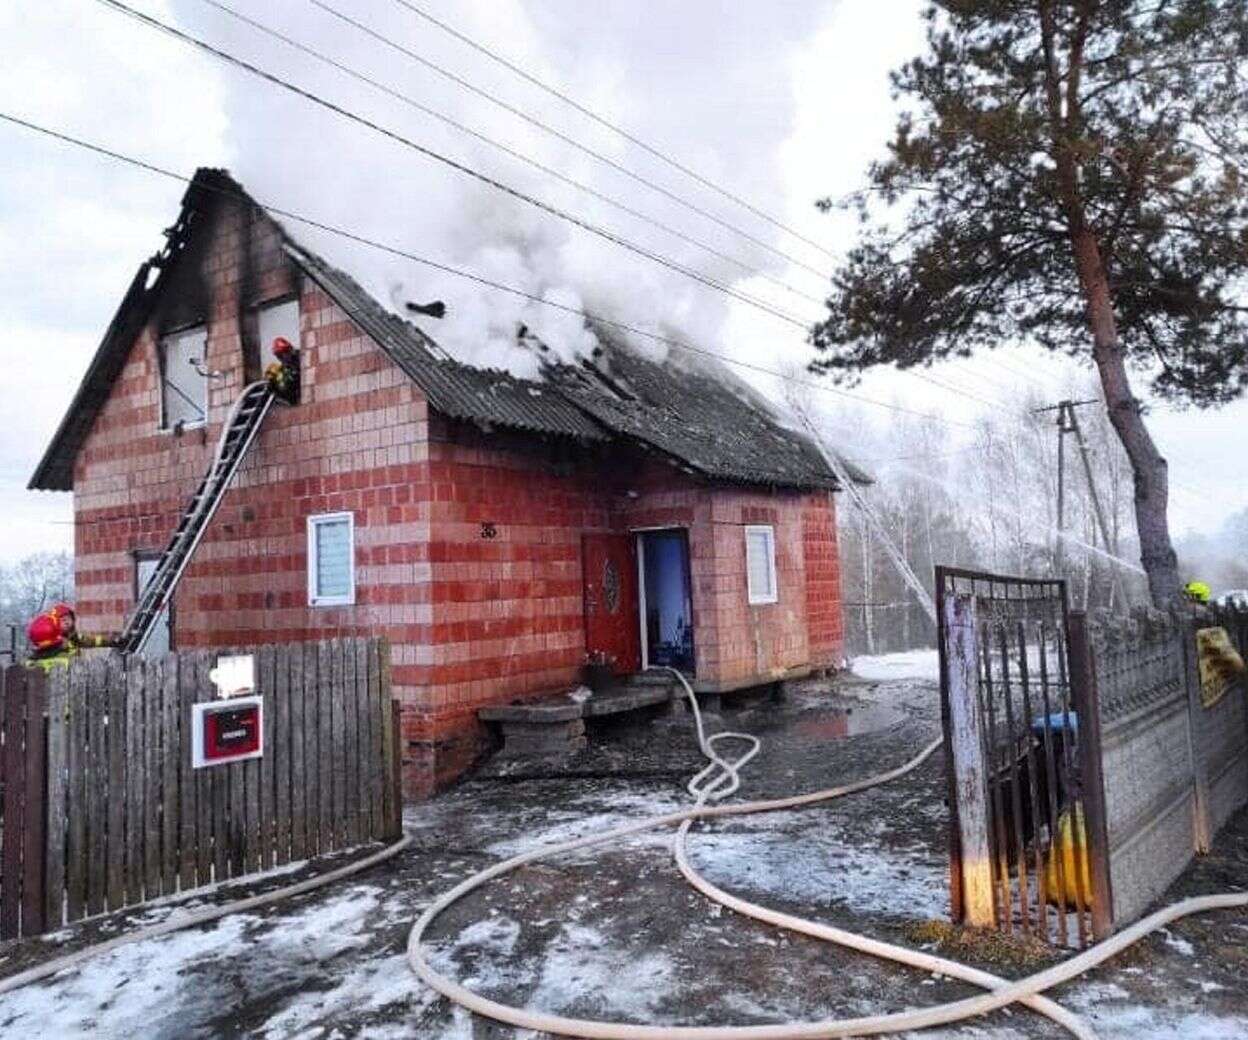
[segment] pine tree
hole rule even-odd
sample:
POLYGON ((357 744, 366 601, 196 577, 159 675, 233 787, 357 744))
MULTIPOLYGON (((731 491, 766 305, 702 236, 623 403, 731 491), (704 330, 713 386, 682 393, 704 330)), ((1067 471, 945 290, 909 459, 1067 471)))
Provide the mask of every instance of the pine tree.
POLYGON ((880 363, 907 367, 1024 340, 1094 362, 1111 422, 1131 464, 1142 562, 1154 602, 1164 603, 1179 594, 1178 568, 1167 521, 1168 473, 1131 386, 1127 364, 1150 369, 1152 390, 1175 401, 1207 407, 1233 400, 1248 386, 1248 188, 1248 5, 1238 0, 938 0, 927 9, 927 51, 893 74, 893 85, 905 108, 886 156, 871 166, 866 190, 820 207, 857 207, 864 222, 861 237, 833 278, 827 316, 811 333, 822 355, 812 367, 846 378, 880 363))

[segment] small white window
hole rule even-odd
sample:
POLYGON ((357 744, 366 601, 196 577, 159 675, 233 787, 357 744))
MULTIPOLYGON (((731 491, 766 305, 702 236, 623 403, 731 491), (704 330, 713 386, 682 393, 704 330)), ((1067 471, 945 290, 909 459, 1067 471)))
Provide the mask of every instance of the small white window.
MULTIPOLYGON (((150 658, 160 657, 170 652, 172 645, 172 632, 171 607, 166 605, 159 616, 152 633, 143 647, 142 656, 150 658)), ((136 601, 153 577, 161 559, 160 554, 149 554, 145 553, 135 558, 136 572, 135 579, 136 601)))
POLYGON ((777 603, 774 532, 773 527, 760 525, 745 527, 747 584, 748 600, 750 604, 777 603))
POLYGON ((208 406, 208 380, 206 362, 207 330, 201 326, 164 336, 160 341, 161 361, 161 375, 162 429, 200 425, 205 422, 208 406))
POLYGON ((309 604, 313 606, 354 604, 354 547, 353 514, 348 512, 310 516, 307 521, 308 543, 308 580, 309 604))
POLYGON ((299 333, 300 328, 299 304, 297 298, 278 303, 266 305, 260 308, 258 316, 258 331, 261 353, 261 369, 276 360, 273 350, 273 343, 276 338, 281 337, 289 341, 297 351, 300 347, 299 333))

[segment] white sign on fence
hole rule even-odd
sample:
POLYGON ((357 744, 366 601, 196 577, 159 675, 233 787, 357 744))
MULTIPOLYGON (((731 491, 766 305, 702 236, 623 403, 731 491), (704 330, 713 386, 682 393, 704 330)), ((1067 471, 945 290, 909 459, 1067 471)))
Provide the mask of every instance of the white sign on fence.
POLYGON ((209 678, 217 687, 219 697, 228 698, 253 693, 255 689, 255 658, 251 653, 242 655, 225 655, 218 657, 216 665, 209 673, 209 678))

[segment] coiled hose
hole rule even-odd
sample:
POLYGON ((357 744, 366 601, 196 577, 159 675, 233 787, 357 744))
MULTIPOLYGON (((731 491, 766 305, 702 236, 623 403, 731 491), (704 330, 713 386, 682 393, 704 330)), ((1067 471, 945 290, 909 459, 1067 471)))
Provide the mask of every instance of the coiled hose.
POLYGON ((1114 936, 1045 971, 1012 982, 956 962, 774 911, 730 895, 704 879, 687 861, 687 831, 694 820, 774 811, 819 803, 886 783, 918 768, 942 743, 938 738, 917 755, 893 770, 850 784, 785 798, 721 806, 706 804, 734 793, 740 785, 739 770, 760 751, 760 741, 749 733, 727 732, 706 736, 696 696, 682 674, 668 668, 681 683, 694 716, 699 746, 709 762, 687 785, 696 802, 690 809, 661 815, 519 854, 474 874, 433 902, 415 923, 408 937, 408 962, 423 982, 468 1010, 517 1027, 592 1040, 808 1040, 898 1032, 957 1022, 1018 1002, 1052 1019, 1081 1040, 1094 1040, 1095 1034, 1081 1019, 1040 994, 1095 967, 1153 931, 1179 918, 1208 910, 1248 906, 1248 894, 1236 893, 1187 899, 1156 912, 1114 936), (455 902, 494 879, 532 862, 668 825, 678 825, 674 848, 677 866, 688 882, 709 898, 745 916, 912 967, 957 978, 989 990, 981 995, 930 1007, 859 1018, 746 1026, 657 1026, 573 1018, 510 1006, 481 996, 433 969, 426 956, 421 941, 430 924, 455 902), (744 743, 747 749, 734 759, 726 759, 715 747, 726 740, 744 743))

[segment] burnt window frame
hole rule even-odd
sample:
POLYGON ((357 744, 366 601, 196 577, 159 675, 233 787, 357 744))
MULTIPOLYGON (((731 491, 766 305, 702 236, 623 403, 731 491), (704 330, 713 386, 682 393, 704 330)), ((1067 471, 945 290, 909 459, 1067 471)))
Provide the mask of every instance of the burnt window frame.
MULTIPOLYGON (((203 428, 207 426, 210 401, 210 386, 211 382, 207 361, 209 330, 207 321, 199 320, 187 324, 162 330, 156 337, 156 358, 159 377, 159 407, 158 432, 172 433, 203 428), (168 388, 172 385, 167 378, 167 340, 202 331, 203 347, 200 368, 195 370, 203 382, 202 414, 199 419, 188 420, 182 419, 170 424, 167 407, 168 388)), ((181 390, 176 388, 175 393, 181 394, 181 390)))

